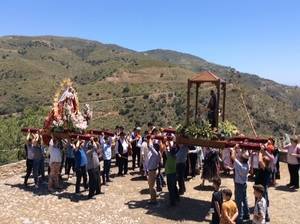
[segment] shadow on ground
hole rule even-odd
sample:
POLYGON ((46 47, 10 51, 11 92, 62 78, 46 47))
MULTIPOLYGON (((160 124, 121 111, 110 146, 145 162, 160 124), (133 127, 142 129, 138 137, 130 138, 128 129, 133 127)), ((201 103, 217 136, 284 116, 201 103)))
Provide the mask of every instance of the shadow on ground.
MULTIPOLYGON (((58 197, 58 199, 66 198, 73 202, 77 202, 89 199, 86 197, 88 196, 81 195, 77 195, 73 193, 67 192, 65 192, 65 188, 66 190, 70 185, 74 185, 74 184, 69 182, 63 181, 62 183, 62 187, 58 190, 55 192, 50 193, 48 190, 48 184, 45 182, 40 184, 39 187, 40 188, 35 188, 33 184, 29 184, 26 186, 23 184, 13 184, 5 183, 6 186, 10 186, 12 188, 19 188, 19 189, 24 191, 31 192, 36 196, 41 196, 50 195, 50 194, 58 197)), ((83 192, 84 190, 80 191, 83 192)), ((80 188, 83 189, 83 187, 80 188)))
POLYGON ((193 188, 196 190, 201 191, 214 191, 214 189, 212 185, 205 185, 203 186, 199 185, 193 188))
POLYGON ((157 205, 150 205, 148 200, 134 201, 130 201, 126 204, 129 209, 135 209, 142 208, 146 210, 146 214, 163 218, 176 221, 185 221, 183 220, 200 222, 203 221, 210 221, 206 217, 210 208, 210 202, 205 201, 186 197, 181 197, 177 205, 172 207, 168 203, 168 194, 161 194, 158 207, 157 205))
POLYGON ((130 179, 132 181, 145 181, 148 179, 146 177, 142 176, 137 176, 130 179))
POLYGON ((138 175, 142 172, 136 171, 132 171, 128 173, 133 176, 135 175, 138 175))
POLYGON ((223 178, 233 179, 234 175, 233 173, 229 174, 226 174, 222 173, 221 172, 220 177, 223 178))
POLYGON ((145 188, 145 189, 140 190, 140 194, 145 195, 149 195, 150 193, 149 188, 145 188))
POLYGON ((279 185, 281 186, 277 186, 276 185, 275 190, 287 192, 296 192, 298 191, 294 189, 290 189, 290 188, 284 185, 279 185))

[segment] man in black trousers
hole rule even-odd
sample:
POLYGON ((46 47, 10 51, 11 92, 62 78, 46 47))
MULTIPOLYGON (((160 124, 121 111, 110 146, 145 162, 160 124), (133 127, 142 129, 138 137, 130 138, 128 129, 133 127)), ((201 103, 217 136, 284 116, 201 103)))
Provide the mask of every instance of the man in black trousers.
POLYGON ((121 176, 126 175, 128 170, 128 162, 129 144, 125 137, 125 133, 121 131, 119 140, 117 141, 115 147, 116 151, 116 155, 118 159, 118 169, 119 167, 118 175, 121 176))
POLYGON ((140 161, 141 143, 141 129, 142 128, 138 127, 134 129, 131 135, 131 139, 132 155, 132 169, 135 170, 136 164, 137 162, 137 167, 140 167, 140 161))

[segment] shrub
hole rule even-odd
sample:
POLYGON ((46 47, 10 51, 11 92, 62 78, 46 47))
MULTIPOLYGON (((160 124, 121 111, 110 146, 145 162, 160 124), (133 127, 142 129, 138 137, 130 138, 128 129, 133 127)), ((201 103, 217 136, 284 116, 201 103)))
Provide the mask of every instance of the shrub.
POLYGON ((154 104, 155 102, 153 98, 149 98, 149 102, 150 104, 154 104))
POLYGON ((122 108, 121 110, 120 108, 119 114, 121 115, 125 115, 129 113, 129 109, 127 107, 126 109, 122 108))
POLYGON ((122 92, 124 93, 128 93, 130 90, 128 86, 127 86, 123 88, 122 92))
POLYGON ((173 97, 173 93, 168 93, 168 97, 171 98, 173 97))
POLYGON ((125 104, 125 108, 129 109, 129 110, 134 106, 131 104, 125 104))

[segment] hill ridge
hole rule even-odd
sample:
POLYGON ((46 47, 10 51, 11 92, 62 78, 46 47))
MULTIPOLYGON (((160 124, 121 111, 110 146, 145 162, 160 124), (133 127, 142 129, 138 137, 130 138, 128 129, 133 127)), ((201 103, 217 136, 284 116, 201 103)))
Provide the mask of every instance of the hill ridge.
MULTIPOLYGON (((185 104, 186 80, 196 72, 208 70, 225 79, 231 87, 227 97, 233 102, 228 102, 228 118, 237 123, 240 119, 238 112, 242 112, 237 107, 239 94, 237 87, 242 89, 246 98, 247 104, 257 128, 262 132, 277 133, 281 131, 289 131, 294 123, 299 130, 300 124, 299 115, 300 101, 299 97, 300 89, 281 84, 246 73, 239 72, 232 68, 211 63, 200 57, 187 53, 164 49, 154 49, 140 52, 121 47, 113 44, 107 44, 96 41, 79 38, 47 35, 37 36, 24 36, 13 35, 0 38, 0 114, 10 114, 16 112, 21 112, 36 105, 47 106, 51 105, 53 95, 61 80, 67 77, 73 80, 83 102, 88 100, 95 101, 108 98, 139 95, 145 95, 144 99, 136 99, 136 104, 142 104, 142 108, 133 108, 134 103, 127 101, 120 105, 92 105, 98 110, 119 112, 116 121, 112 122, 106 120, 101 124, 94 124, 112 126, 114 122, 121 121, 132 127, 139 120, 146 122, 146 116, 163 125, 173 125, 184 120, 185 104), (177 93, 172 96, 161 99, 153 99, 148 95, 165 91, 166 90, 177 93), (155 103, 165 107, 161 112, 155 103)), ((201 105, 205 104, 207 100, 204 96, 208 94, 203 90, 201 101, 201 105)), ((248 131, 246 124, 242 129, 248 131)))

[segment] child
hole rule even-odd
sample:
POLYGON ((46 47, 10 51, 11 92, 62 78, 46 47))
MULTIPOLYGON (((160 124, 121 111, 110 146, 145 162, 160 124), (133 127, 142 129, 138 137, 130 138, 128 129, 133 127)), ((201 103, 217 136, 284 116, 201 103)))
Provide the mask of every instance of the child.
POLYGON ((212 180, 214 189, 214 191, 212 195, 212 200, 211 207, 213 210, 213 212, 211 224, 219 224, 220 222, 221 212, 222 204, 223 200, 222 193, 219 189, 221 184, 221 180, 220 177, 217 177, 212 180))
POLYGON ((255 185, 253 186, 254 190, 254 195, 256 199, 256 201, 254 209, 253 224, 265 224, 266 222, 266 216, 267 204, 265 199, 263 196, 264 190, 264 186, 260 185, 255 185))
POLYGON ((223 199, 222 209, 221 213, 220 224, 234 224, 238 216, 238 211, 236 203, 232 200, 231 199, 232 195, 232 191, 230 189, 226 188, 227 189, 223 189, 222 193, 223 199))
POLYGON ((268 190, 268 186, 270 182, 271 168, 270 169, 271 165, 269 164, 273 163, 274 158, 272 154, 270 154, 266 149, 265 151, 265 146, 262 145, 261 151, 259 153, 259 169, 257 173, 257 177, 255 179, 255 184, 257 185, 259 184, 263 186, 264 188, 263 197, 265 198, 267 205, 265 217, 267 222, 271 221, 270 220, 269 214, 268 211, 269 203, 268 190))

